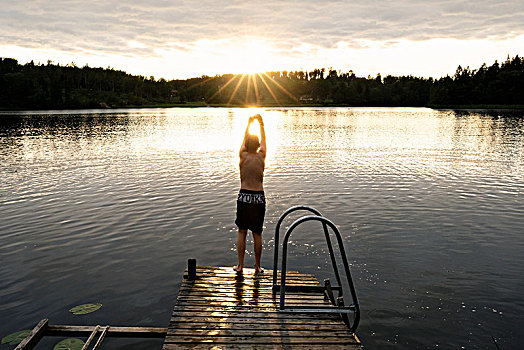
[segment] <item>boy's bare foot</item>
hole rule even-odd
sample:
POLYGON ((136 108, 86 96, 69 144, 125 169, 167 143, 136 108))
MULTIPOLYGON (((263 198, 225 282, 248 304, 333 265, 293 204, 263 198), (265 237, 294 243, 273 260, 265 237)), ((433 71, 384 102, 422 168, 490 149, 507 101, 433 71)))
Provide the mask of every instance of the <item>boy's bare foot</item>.
POLYGON ((237 265, 233 267, 233 270, 237 272, 241 272, 243 271, 243 267, 240 267, 237 265))

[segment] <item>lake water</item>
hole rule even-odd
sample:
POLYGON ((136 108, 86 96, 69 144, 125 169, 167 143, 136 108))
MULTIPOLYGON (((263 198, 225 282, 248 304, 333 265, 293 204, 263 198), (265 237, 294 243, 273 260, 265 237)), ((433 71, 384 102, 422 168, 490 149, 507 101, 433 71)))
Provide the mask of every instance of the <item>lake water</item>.
MULTIPOLYGON (((40 319, 49 318, 52 324, 167 326, 187 259, 194 256, 199 264, 226 266, 236 264, 235 200, 239 185, 238 152, 248 116, 259 112, 264 117, 268 139, 265 186, 268 203, 264 239, 263 266, 272 268, 273 236, 277 218, 288 207, 300 204, 316 207, 338 226, 344 239, 362 312, 358 334, 367 349, 496 349, 494 338, 501 349, 519 349, 524 341, 524 112, 442 111, 420 108, 348 108, 218 109, 186 109, 107 110, 0 113, 0 337, 21 329, 32 328, 40 319), (92 315, 74 316, 68 312, 72 306, 95 301, 104 306, 92 315)), ((293 233, 288 262, 289 268, 316 275, 321 279, 333 276, 320 227, 305 225, 293 233)), ((106 339, 104 349, 160 349, 163 341, 106 339)), ((38 349, 50 348, 59 339, 47 338, 38 349)), ((252 242, 248 242, 247 266, 253 265, 252 242)), ((0 349, 14 348, 0 344, 0 349)))

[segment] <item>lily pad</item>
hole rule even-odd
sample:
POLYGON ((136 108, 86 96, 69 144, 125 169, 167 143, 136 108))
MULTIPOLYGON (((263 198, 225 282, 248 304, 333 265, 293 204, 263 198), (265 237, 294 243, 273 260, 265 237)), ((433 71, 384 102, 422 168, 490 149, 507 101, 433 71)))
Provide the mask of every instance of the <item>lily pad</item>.
POLYGON ((70 309, 69 311, 75 315, 82 315, 91 313, 96 311, 102 307, 102 304, 98 303, 96 304, 84 304, 76 306, 70 309))
POLYGON ((65 339, 56 344, 53 350, 80 350, 83 348, 84 344, 85 343, 81 340, 76 338, 68 338, 70 339, 65 339))
POLYGON ((4 344, 17 345, 28 336, 31 332, 31 330, 23 330, 7 335, 6 337, 2 338, 1 344, 4 344))

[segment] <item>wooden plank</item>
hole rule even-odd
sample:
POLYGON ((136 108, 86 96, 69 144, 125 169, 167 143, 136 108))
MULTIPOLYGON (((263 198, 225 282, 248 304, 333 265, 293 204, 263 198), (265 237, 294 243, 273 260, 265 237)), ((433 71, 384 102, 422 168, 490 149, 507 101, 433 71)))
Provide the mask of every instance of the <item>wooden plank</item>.
MULTIPOLYGON (((280 312, 278 307, 278 303, 269 303, 253 301, 239 301, 234 304, 228 301, 226 302, 215 301, 211 303, 216 307, 221 307, 226 308, 229 310, 241 309, 242 310, 255 310, 271 312, 280 312)), ((180 307, 199 306, 203 308, 207 307, 210 302, 202 301, 192 301, 179 305, 180 307)), ((325 304, 319 303, 311 303, 314 305, 310 305, 319 308, 328 306, 330 310, 325 312, 341 313, 335 309, 331 310, 331 306, 325 304)), ((292 309, 289 307, 298 308, 305 305, 304 303, 296 302, 291 303, 286 303, 286 309, 292 309)), ((299 313, 306 313, 311 312, 307 310, 299 313)), ((289 312, 296 312, 294 309, 289 312)))
MULTIPOLYGON (((228 283, 223 284, 214 283, 184 284, 180 286, 180 291, 203 290, 212 290, 235 291, 241 290, 254 291, 261 293, 272 294, 279 297, 279 286, 275 287, 278 289, 274 292, 271 285, 266 285, 234 284, 228 283)), ((323 293, 324 287, 318 284, 296 285, 292 284, 290 285, 286 285, 286 293, 306 294, 323 293), (313 289, 314 293, 308 291, 313 289), (309 290, 301 290, 301 288, 309 290)), ((337 288, 332 290, 338 290, 337 288)))
MULTIPOLYGON (((280 297, 247 292, 243 293, 227 292, 199 291, 194 293, 184 292, 179 295, 179 300, 178 304, 182 305, 189 301, 207 300, 209 301, 216 300, 236 302, 243 301, 257 301, 267 303, 279 303, 280 297)), ((291 294, 286 296, 285 303, 294 301, 303 303, 314 302, 319 302, 326 303, 327 300, 321 295, 301 294, 291 294)), ((332 303, 328 302, 326 305, 332 303)))
POLYGON ((252 338, 265 337, 286 337, 303 338, 336 337, 340 338, 347 337, 352 337, 348 330, 340 330, 330 331, 319 329, 299 330, 295 330, 283 328, 277 329, 260 329, 256 330, 250 329, 224 328, 220 328, 216 329, 175 329, 168 331, 167 338, 172 337, 237 337, 248 337, 252 338))
MULTIPOLYGON (((223 288, 217 287, 210 288, 193 288, 195 289, 185 288, 181 289, 179 293, 179 297, 197 296, 200 295, 204 296, 206 295, 213 296, 222 295, 233 296, 254 295, 258 298, 263 298, 269 300, 280 299, 280 295, 277 293, 272 293, 267 289, 263 290, 238 288, 238 289, 223 288)), ((320 293, 286 292, 286 298, 324 299, 324 294, 320 293)))
POLYGON ((261 323, 261 319, 280 320, 295 320, 299 321, 312 320, 317 320, 317 322, 325 322, 330 321, 337 322, 341 322, 341 318, 339 314, 320 314, 316 315, 308 314, 279 313, 280 312, 271 313, 256 311, 248 312, 250 311, 216 311, 211 313, 209 312, 197 310, 192 310, 190 311, 176 313, 172 315, 171 322, 187 319, 197 320, 199 319, 216 320, 214 321, 223 320, 228 320, 235 321, 238 319, 249 318, 261 323))
MULTIPOLYGON (((207 300, 191 300, 178 305, 180 307, 199 306, 204 308, 211 304, 216 307, 223 307, 233 311, 236 308, 242 308, 252 310, 254 309, 280 312, 278 301, 272 302, 257 301, 256 299, 250 300, 238 300, 234 302, 230 301, 216 300, 211 299, 207 300)), ((309 306, 313 306, 316 308, 326 308, 333 309, 332 313, 341 313, 335 307, 321 302, 307 301, 294 300, 285 304, 286 309, 298 308, 303 306, 306 304, 309 306)), ((296 312, 295 310, 291 310, 291 312, 296 312)), ((304 314, 309 311, 303 311, 304 314)))
POLYGON ((295 315, 290 315, 286 318, 268 317, 270 316, 265 317, 262 315, 258 316, 251 316, 245 313, 234 316, 230 315, 220 316, 219 315, 211 316, 208 314, 202 314, 194 316, 189 314, 177 316, 171 318, 171 325, 168 329, 176 328, 175 323, 182 322, 229 322, 234 323, 240 320, 248 318, 253 322, 262 323, 277 323, 281 322, 286 324, 290 321, 293 321, 298 324, 315 324, 316 319, 316 324, 320 323, 334 325, 339 324, 343 324, 340 316, 329 318, 324 317, 320 318, 319 317, 313 318, 301 318, 291 317, 295 315))
MULTIPOLYGON (((262 304, 278 305, 280 301, 280 298, 268 299, 270 298, 258 298, 258 296, 248 295, 247 296, 241 295, 236 296, 234 295, 220 295, 216 296, 210 295, 183 295, 179 296, 179 300, 180 304, 201 303, 199 302, 210 303, 228 303, 230 304, 246 302, 251 302, 257 304, 262 304)), ((294 296, 285 297, 286 304, 295 302, 305 304, 309 303, 326 305, 326 302, 323 297, 318 298, 294 296)))
POLYGON ((219 329, 230 329, 232 328, 242 330, 255 330, 271 329, 275 330, 280 328, 299 331, 311 331, 312 329, 316 329, 329 332, 338 331, 348 331, 347 327, 339 322, 327 324, 319 324, 319 322, 303 323, 271 322, 254 322, 254 320, 248 319, 244 322, 200 322, 202 321, 172 323, 169 332, 173 330, 188 329, 210 330, 219 329))
MULTIPOLYGON (((184 292, 179 295, 179 303, 184 303, 187 301, 196 300, 194 301, 203 300, 220 300, 239 301, 246 299, 264 302, 279 302, 280 297, 268 295, 260 295, 256 293, 242 293, 242 290, 237 292, 223 292, 218 295, 212 292, 202 293, 198 293, 184 292)), ((320 301, 325 303, 326 301, 322 295, 300 294, 302 295, 294 294, 286 295, 285 300, 298 300, 303 302, 314 301, 320 301)))
MULTIPOLYGON (((235 292, 242 291, 255 292, 266 295, 273 295, 279 297, 279 290, 274 292, 271 285, 241 285, 226 283, 228 281, 222 281, 222 283, 205 283, 189 285, 184 284, 180 286, 180 292, 218 291, 229 292, 235 292)), ((320 295, 324 292, 324 287, 317 284, 309 284, 307 285, 293 285, 288 289, 286 284, 286 294, 320 295)))
MULTIPOLYGON (((259 292, 251 290, 230 290, 208 289, 198 289, 193 291, 185 289, 179 292, 179 297, 184 298, 209 297, 215 297, 219 298, 222 297, 229 298, 233 297, 238 298, 254 298, 265 301, 279 301, 281 296, 265 292, 259 292)), ((285 300, 323 300, 330 301, 324 298, 323 294, 301 293, 286 293, 286 297, 285 300)))
POLYGON ((340 315, 327 314, 323 315, 317 315, 317 317, 312 317, 308 315, 310 317, 298 317, 294 314, 285 314, 280 317, 278 314, 274 315, 270 315, 263 313, 256 313, 256 314, 247 312, 234 314, 214 312, 212 315, 204 312, 193 312, 189 313, 183 313, 172 316, 170 323, 187 321, 192 322, 241 322, 240 319, 249 319, 253 322, 262 323, 260 322, 269 323, 288 322, 292 321, 296 323, 303 323, 305 324, 317 321, 317 323, 330 324, 341 323, 342 320, 340 315))
MULTIPOLYGON (((218 272, 200 271, 197 270, 197 278, 221 277, 225 277, 240 281, 243 280, 258 280, 273 281, 273 277, 272 273, 265 272, 256 275, 252 273, 237 273, 233 271, 220 271, 218 272)), ((318 278, 314 275, 310 274, 290 273, 286 273, 286 280, 289 278, 304 278, 304 280, 312 280, 314 279, 318 281, 318 278)), ((281 275, 279 272, 277 275, 277 281, 281 279, 281 275)))
MULTIPOLYGON (((271 313, 280 313, 277 303, 256 302, 240 301, 236 303, 226 302, 220 302, 218 301, 211 303, 204 301, 193 301, 175 305, 174 311, 190 311, 192 310, 207 311, 211 312, 216 311, 255 311, 271 313)), ((286 307, 291 306, 297 307, 305 305, 302 303, 295 302, 293 303, 286 303, 286 307)), ((314 306, 325 306, 329 308, 334 308, 329 304, 322 304, 318 303, 314 306)), ((333 309, 332 313, 341 313, 334 309, 333 309)), ((307 311, 297 313, 310 313, 307 311)))
MULTIPOLYGON (((194 280, 184 280, 184 283, 198 284, 199 283, 211 281, 222 281, 227 280, 229 284, 246 285, 271 285, 273 284, 271 279, 255 278, 240 278, 232 276, 212 275, 214 276, 199 276, 194 280)), ((320 285, 319 281, 313 278, 309 279, 303 279, 298 276, 296 277, 290 277, 286 278, 286 285, 292 284, 320 285)), ((279 278, 276 284, 279 285, 281 281, 279 278)))
POLYGON ((84 344, 82 348, 82 350, 87 350, 91 342, 94 338, 96 334, 100 328, 100 327, 101 326, 97 325, 90 335, 89 337, 84 344))
MULTIPOLYGON (((222 278, 226 278, 240 281, 244 280, 253 281, 267 281, 272 282, 273 278, 272 273, 255 274, 249 273, 237 273, 233 271, 229 272, 225 271, 217 272, 197 271, 197 278, 200 279, 214 277, 222 278)), ((311 274, 288 273, 286 276, 286 280, 291 279, 301 279, 307 281, 311 281, 313 280, 318 281, 318 279, 315 275, 311 274)), ((277 275, 277 284, 281 279, 281 275, 279 272, 277 275)), ((188 277, 185 273, 184 278, 188 277)))
POLYGON ((201 306, 195 305, 190 305, 182 306, 176 305, 174 308, 173 316, 196 315, 208 315, 232 317, 240 315, 248 315, 244 317, 262 317, 285 318, 291 318, 296 319, 302 317, 313 317, 318 319, 333 318, 340 317, 336 314, 324 314, 312 315, 307 313, 303 314, 280 313, 277 308, 258 308, 250 306, 230 306, 226 307, 213 305, 208 305, 202 304, 201 306))
POLYGON ((223 336, 209 337, 177 336, 167 336, 165 342, 166 343, 179 343, 177 344, 190 343, 194 344, 203 343, 230 344, 302 344, 309 345, 316 344, 329 347, 330 344, 345 344, 350 345, 359 344, 351 336, 343 337, 336 336, 330 337, 326 336, 322 337, 288 337, 284 336, 266 337, 247 337, 223 336))
MULTIPOLYGON (((314 345, 304 344, 244 344, 240 345, 230 344, 225 345, 217 344, 177 344, 164 344, 164 350, 184 349, 199 350, 284 350, 319 350, 319 345, 313 344, 314 345)), ((329 344, 329 350, 361 350, 360 346, 356 345, 347 345, 329 344)))
POLYGON ((108 326, 104 326, 101 334, 99 338, 95 344, 93 348, 93 350, 97 350, 100 346, 103 340, 106 335, 109 328, 111 328, 108 326))
MULTIPOLYGON (((227 266, 225 267, 209 266, 205 266, 197 265, 197 274, 199 270, 200 271, 233 271, 231 265, 231 267, 227 266)), ((244 268, 244 273, 250 273, 254 274, 254 269, 252 268, 244 268)), ((300 274, 300 272, 295 270, 288 270, 287 273, 292 274, 300 274)), ((272 277, 273 270, 266 269, 264 273, 262 274, 270 274, 272 277)), ((187 272, 187 268, 183 271, 187 272)), ((280 273, 280 271, 277 272, 280 273)))
MULTIPOLYGON (((229 307, 239 306, 272 308, 278 310, 279 306, 279 299, 259 299, 255 296, 240 296, 236 298, 224 296, 211 297, 207 296, 188 296, 182 298, 180 302, 176 305, 179 307, 188 306, 217 306, 217 305, 229 307)), ((331 306, 331 304, 326 302, 322 299, 300 298, 295 298, 291 297, 285 299, 286 305, 295 304, 303 305, 314 304, 314 305, 331 306)))
MULTIPOLYGON (((164 338, 168 330, 167 328, 147 327, 121 327, 111 326, 107 332, 106 337, 122 337, 145 338, 164 338)), ((90 335, 97 326, 80 326, 58 325, 48 325, 45 335, 54 336, 84 337, 90 335)))
MULTIPOLYGON (((223 278, 214 277, 210 278, 202 279, 197 278, 196 280, 188 281, 184 281, 183 284, 193 286, 215 285, 217 284, 222 286, 224 282, 228 282, 226 286, 243 287, 255 287, 259 288, 264 287, 268 288, 273 286, 271 281, 257 280, 259 281, 232 281, 231 279, 223 278)), ((286 285, 293 285, 316 286, 322 286, 318 281, 306 281, 296 279, 298 280, 286 280, 286 285)))
MULTIPOLYGON (((267 273, 260 274, 244 273, 240 274, 233 271, 229 272, 201 272, 197 271, 197 279, 210 278, 226 278, 237 281, 265 281, 272 282, 273 280, 272 275, 267 273)), ((311 281, 313 280, 318 281, 318 279, 315 275, 309 274, 286 274, 286 280, 291 279, 301 279, 307 281, 311 281)), ((281 274, 277 274, 277 282, 280 282, 281 278, 281 274)))
MULTIPOLYGON (((196 281, 191 283, 183 284, 179 287, 183 290, 204 289, 238 290, 249 290, 272 293, 279 295, 279 291, 273 291, 271 283, 263 284, 247 284, 231 283, 231 281, 223 280, 210 280, 200 281, 196 281)), ((304 291, 299 289, 314 289, 314 292, 322 293, 324 289, 320 284, 307 283, 309 284, 286 284, 286 293, 308 293, 308 291, 304 291)))
MULTIPOLYGON (((271 298, 274 297, 279 298, 280 296, 279 292, 273 292, 270 286, 241 286, 213 284, 207 285, 183 286, 180 289, 181 293, 190 293, 194 291, 195 293, 204 292, 208 292, 239 293, 243 292, 250 293, 255 293, 261 296, 267 296, 271 298)), ((298 290, 292 290, 294 291, 287 290, 285 295, 315 295, 314 293, 306 292, 298 290)), ((319 287, 317 295, 322 295, 323 288, 319 286, 305 286, 299 288, 317 288, 319 287)))
POLYGON ((284 319, 270 318, 259 320, 251 318, 244 318, 238 317, 230 318, 196 317, 188 317, 181 319, 172 319, 170 324, 171 328, 180 328, 193 327, 191 328, 213 327, 216 325, 228 325, 233 324, 238 327, 246 327, 253 324, 257 325, 270 327, 274 325, 283 325, 288 327, 295 326, 298 328, 303 327, 311 327, 311 325, 315 325, 319 327, 325 327, 331 329, 348 329, 345 325, 340 322, 340 319, 324 319, 319 322, 318 318, 298 318, 284 319))
MULTIPOLYGON (((205 270, 197 269, 197 276, 203 276, 222 275, 242 277, 248 278, 265 279, 272 280, 273 276, 272 270, 265 270, 263 273, 255 274, 253 269, 244 269, 244 273, 238 273, 231 268, 221 270, 205 270)), ((304 276, 305 279, 316 278, 315 274, 307 274, 296 272, 287 272, 285 277, 291 277, 304 276)), ((277 274, 277 278, 280 278, 281 275, 280 270, 277 274)), ((187 269, 183 274, 187 275, 187 269)))
MULTIPOLYGON (((214 299, 211 298, 207 299, 194 299, 186 300, 178 306, 206 306, 212 303, 214 306, 233 307, 246 307, 279 311, 279 305, 278 301, 258 301, 255 299, 250 299, 246 298, 235 300, 214 299)), ((322 301, 304 300, 299 300, 295 299, 286 301, 285 306, 303 306, 306 304, 317 307, 329 307, 335 309, 337 309, 329 304, 322 303, 322 301)), ((338 311, 332 311, 336 313, 338 311)))
MULTIPOLYGON (((283 313, 279 311, 276 307, 249 305, 239 305, 235 306, 227 305, 217 305, 209 306, 206 304, 189 304, 191 305, 180 306, 176 306, 177 310, 174 310, 173 316, 179 314, 183 313, 198 312, 205 312, 210 313, 231 315, 235 313, 261 313, 269 317, 273 316, 278 317, 284 317, 284 315, 292 315, 289 317, 298 318, 300 314, 308 315, 310 313, 283 313)), ((333 313, 333 315, 337 315, 337 313, 333 313)))
MULTIPOLYGON (((266 281, 273 282, 272 273, 255 274, 249 273, 244 273, 240 274, 233 271, 229 272, 224 271, 222 272, 215 272, 197 271, 197 279, 210 278, 210 277, 221 278, 225 278, 232 279, 238 281, 266 281)), ((311 281, 313 280, 318 281, 318 279, 315 275, 309 274, 298 274, 287 273, 286 276, 286 280, 291 279, 301 279, 307 281, 311 281)), ((279 272, 277 275, 277 283, 281 281, 281 276, 279 272)), ((184 278, 187 279, 187 275, 184 275, 184 278)))
MULTIPOLYGON (((269 293, 273 293, 271 284, 249 285, 234 284, 229 281, 225 280, 220 280, 216 281, 206 281, 203 283, 196 283, 192 285, 183 285, 180 287, 184 290, 201 289, 207 289, 211 290, 215 289, 224 290, 231 290, 238 291, 242 290, 264 292, 269 293)), ((312 294, 297 289, 301 288, 306 289, 310 288, 319 289, 324 289, 318 284, 291 284, 295 290, 288 289, 286 284, 286 293, 293 293, 312 294)), ((275 291, 274 294, 279 297, 279 291, 275 291)), ((321 290, 317 291, 321 293, 321 290)))
MULTIPOLYGON (((230 271, 207 271, 197 270, 197 277, 203 278, 201 277, 221 276, 230 278, 241 279, 267 280, 272 281, 273 279, 272 272, 265 271, 265 272, 261 274, 245 273, 238 273, 232 270, 230 271)), ((318 280, 316 276, 312 274, 286 273, 286 278, 296 278, 300 277, 306 279, 304 280, 309 280, 313 279, 318 280)), ((280 280, 281 276, 280 271, 277 275, 277 280, 280 280)), ((187 271, 184 275, 187 276, 187 271)))
MULTIPOLYGON (((243 273, 236 273, 232 268, 229 270, 203 270, 197 269, 197 276, 225 275, 229 276, 233 276, 255 278, 259 279, 262 278, 272 280, 273 274, 271 270, 266 270, 262 273, 258 274, 254 274, 254 269, 245 269, 243 273)), ((316 276, 312 274, 303 274, 296 272, 288 272, 285 277, 292 277, 303 276, 308 279, 316 276)), ((281 274, 282 273, 278 272, 276 277, 280 278, 281 274)), ((183 274, 187 275, 187 269, 183 274)))
MULTIPOLYGON (((261 291, 245 289, 231 289, 215 288, 211 289, 203 288, 198 289, 181 289, 179 293, 179 297, 182 296, 228 296, 245 296, 256 297, 261 299, 274 300, 280 300, 280 295, 269 292, 266 290, 261 291)), ((286 299, 324 299, 323 294, 301 293, 286 293, 286 299)))
MULTIPOLYGON (((244 297, 255 298, 258 300, 271 301, 280 301, 280 294, 273 294, 261 291, 240 289, 239 290, 223 289, 199 289, 191 290, 185 289, 180 291, 179 297, 184 298, 207 297, 218 297, 216 298, 225 297, 235 297, 240 299, 244 297)), ((323 300, 325 299, 323 294, 302 293, 286 293, 286 300, 290 299, 313 300, 323 300)))
POLYGON ((30 350, 34 348, 45 333, 48 326, 48 319, 43 319, 33 328, 28 336, 23 340, 18 345, 14 350, 30 350))

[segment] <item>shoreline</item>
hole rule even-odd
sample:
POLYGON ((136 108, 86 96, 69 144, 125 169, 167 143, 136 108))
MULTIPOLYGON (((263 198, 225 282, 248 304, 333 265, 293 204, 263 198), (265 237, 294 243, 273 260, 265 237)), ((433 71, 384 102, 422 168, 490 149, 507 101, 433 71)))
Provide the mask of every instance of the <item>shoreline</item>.
POLYGON ((275 104, 247 105, 217 104, 208 104, 204 102, 186 102, 188 103, 164 104, 153 104, 122 106, 118 106, 106 108, 95 107, 91 108, 76 108, 72 107, 64 108, 42 109, 10 109, 0 107, 0 112, 35 111, 50 111, 55 110, 59 111, 70 110, 82 110, 97 109, 111 111, 109 110, 126 109, 167 108, 282 108, 311 107, 316 108, 320 107, 351 108, 428 108, 438 110, 468 110, 515 111, 524 110, 524 105, 448 105, 404 106, 371 106, 359 105, 329 104, 320 103, 312 104, 287 104, 283 105, 275 104))

